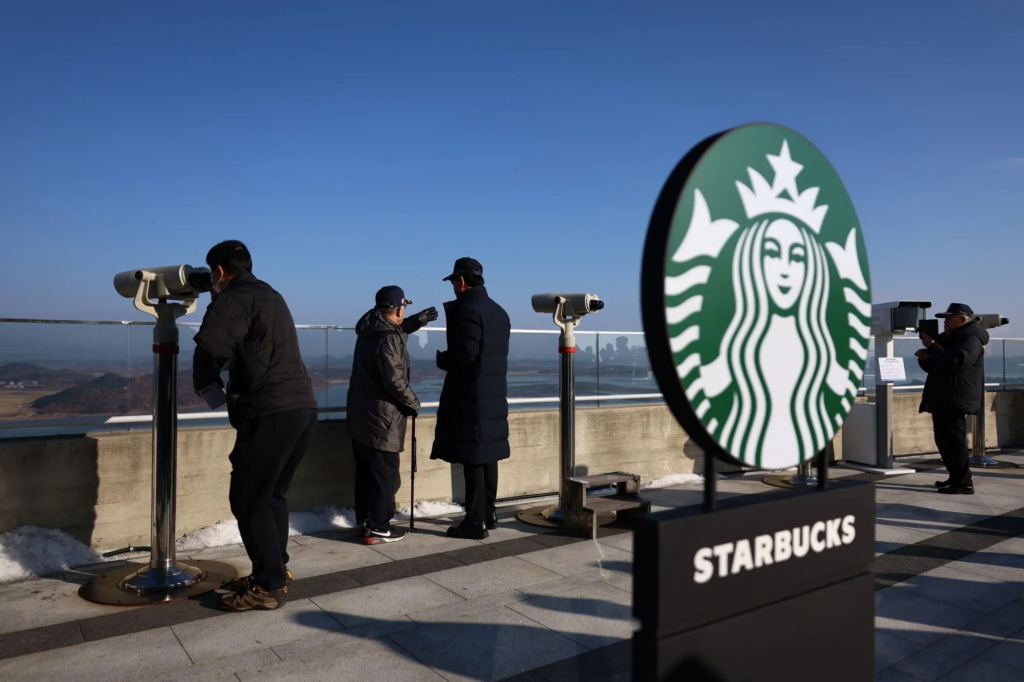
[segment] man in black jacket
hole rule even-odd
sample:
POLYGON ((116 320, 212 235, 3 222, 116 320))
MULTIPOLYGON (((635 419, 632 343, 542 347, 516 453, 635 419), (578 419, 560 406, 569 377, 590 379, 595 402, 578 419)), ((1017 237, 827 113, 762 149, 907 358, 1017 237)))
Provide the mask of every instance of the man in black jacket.
POLYGON ((973 309, 964 304, 954 303, 936 317, 944 318, 944 332, 936 339, 932 339, 926 334, 921 334, 925 348, 916 352, 920 367, 928 374, 919 411, 931 413, 935 441, 949 474, 947 481, 936 482, 939 492, 945 494, 974 494, 967 444, 966 414, 979 414, 984 402, 984 348, 989 340, 989 333, 973 320, 973 309))
POLYGON ((431 458, 461 464, 465 472, 466 516, 461 524, 448 529, 447 534, 452 537, 482 539, 497 525, 495 503, 498 485, 498 461, 510 457, 507 391, 507 363, 510 335, 510 320, 505 311, 486 292, 480 263, 471 258, 459 258, 446 280, 452 283, 457 300, 445 304, 447 323, 447 351, 437 353, 436 365, 446 373, 441 395, 431 458))
POLYGON ((420 404, 409 383, 410 360, 407 345, 407 336, 438 317, 437 310, 430 308, 411 318, 405 318, 406 305, 413 303, 406 299, 403 290, 396 286, 386 286, 376 293, 375 307, 362 316, 356 327, 357 338, 347 401, 347 421, 356 463, 355 482, 355 510, 357 523, 367 545, 400 541, 405 533, 390 525, 394 512, 394 496, 398 476, 399 454, 404 448, 407 418, 419 412, 420 404))
POLYGON ((251 256, 243 243, 231 239, 212 247, 206 259, 211 271, 212 299, 195 340, 193 378, 196 391, 205 393, 222 385, 219 373, 230 363, 227 399, 229 420, 238 433, 230 459, 232 466, 229 500, 245 547, 253 566, 251 575, 232 582, 220 605, 229 611, 268 610, 283 605, 288 599, 287 543, 289 527, 286 494, 292 478, 309 445, 317 423, 317 406, 310 378, 300 355, 295 325, 287 305, 279 293, 253 275, 251 256))

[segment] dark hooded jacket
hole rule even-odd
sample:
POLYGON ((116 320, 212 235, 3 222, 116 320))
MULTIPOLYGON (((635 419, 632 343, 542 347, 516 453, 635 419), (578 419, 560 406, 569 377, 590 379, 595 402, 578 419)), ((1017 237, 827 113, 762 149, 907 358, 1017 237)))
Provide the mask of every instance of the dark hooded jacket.
POLYGON ((489 297, 483 285, 471 288, 455 301, 446 303, 447 350, 437 354, 437 366, 446 372, 440 400, 431 458, 459 464, 477 465, 495 462, 510 457, 507 391, 507 371, 511 321, 505 311, 489 297))
POLYGON ((216 296, 208 307, 199 331, 194 338, 193 382, 197 391, 220 381, 219 374, 230 361, 227 403, 230 421, 236 429, 253 419, 290 410, 318 407, 309 374, 301 358, 295 324, 283 297, 270 286, 248 272, 235 277, 226 289, 216 296))
POLYGON ((989 332, 972 321, 956 329, 940 334, 928 351, 928 358, 919 360, 920 367, 928 374, 920 408, 920 412, 943 413, 976 414, 982 409, 984 392, 984 348, 989 340, 989 332))
POLYGON ((412 319, 407 319, 401 327, 386 318, 379 310, 373 309, 366 313, 356 325, 357 336, 346 408, 349 434, 354 441, 373 449, 388 452, 401 452, 404 448, 407 423, 407 417, 419 413, 420 404, 410 385, 410 360, 407 345, 408 335, 421 326, 412 319))

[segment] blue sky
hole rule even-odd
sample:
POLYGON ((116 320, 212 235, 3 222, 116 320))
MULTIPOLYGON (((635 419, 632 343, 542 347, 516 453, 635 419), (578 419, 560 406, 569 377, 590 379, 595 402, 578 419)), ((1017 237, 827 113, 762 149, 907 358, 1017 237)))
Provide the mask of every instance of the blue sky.
POLYGON ((452 294, 442 279, 459 255, 482 260, 492 295, 507 307, 517 327, 548 328, 551 322, 529 310, 530 293, 580 289, 602 295, 608 306, 587 328, 639 330, 639 262, 648 220, 661 185, 679 158, 706 135, 739 124, 763 119, 792 126, 817 143, 842 175, 863 223, 876 301, 905 298, 957 300, 1019 320, 1001 335, 1024 336, 1019 269, 1024 247, 1023 26, 1024 4, 1009 0, 978 3, 664 2, 429 2, 5 3, 0 10, 0 279, 2 317, 138 319, 110 285, 114 272, 135 267, 202 261, 209 246, 223 238, 243 238, 253 250, 257 273, 285 294, 299 323, 353 324, 380 285, 398 283, 418 305, 439 305, 452 294))

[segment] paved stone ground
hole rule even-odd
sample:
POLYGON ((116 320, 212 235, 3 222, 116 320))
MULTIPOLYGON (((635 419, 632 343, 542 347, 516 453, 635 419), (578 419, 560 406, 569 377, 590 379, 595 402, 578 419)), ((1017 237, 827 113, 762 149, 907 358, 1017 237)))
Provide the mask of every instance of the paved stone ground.
MULTIPOLYGON (((624 529, 609 528, 598 541, 580 541, 518 523, 509 508, 487 542, 448 539, 443 533, 451 518, 418 522, 421 532, 393 545, 365 547, 348 532, 295 537, 290 547, 294 600, 279 611, 222 615, 203 599, 140 609, 97 606, 77 598, 79 584, 112 566, 108 564, 0 587, 0 680, 130 681, 135 680, 360 680, 515 680, 520 681, 631 680, 629 639, 637 624, 631 617, 632 534, 624 529)), ((876 669, 879 682, 1024 680, 1024 536, 1024 469, 976 472, 977 496, 949 498, 935 494, 933 484, 944 472, 940 468, 876 483, 876 669)), ((701 503, 700 487, 686 486, 644 492, 658 510, 701 503)), ((762 483, 763 473, 718 481, 720 497, 776 491, 762 483)), ((191 557, 226 561, 245 574, 250 568, 240 545, 195 552, 191 557)), ((858 475, 851 470, 833 469, 834 477, 858 475)), ((1024 465, 1022 453, 1000 456, 1024 465)), ((927 468, 928 456, 912 461, 927 468)))

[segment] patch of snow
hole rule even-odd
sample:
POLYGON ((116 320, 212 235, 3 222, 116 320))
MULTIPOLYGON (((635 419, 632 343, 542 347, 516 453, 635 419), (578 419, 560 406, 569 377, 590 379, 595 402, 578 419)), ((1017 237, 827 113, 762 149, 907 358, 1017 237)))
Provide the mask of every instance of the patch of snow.
MULTIPOLYGON (((0 584, 66 570, 79 566, 123 559, 123 556, 104 558, 100 552, 79 542, 62 530, 29 526, 23 526, 0 535, 0 584)), ((355 528, 355 515, 352 509, 333 506, 322 506, 308 512, 292 512, 289 517, 289 535, 293 536, 340 529, 355 528)), ((185 552, 242 543, 237 523, 234 519, 218 522, 185 535, 176 541, 176 551, 185 552)), ((416 505, 416 518, 424 518, 464 513, 463 506, 444 502, 423 501, 416 505)), ((409 520, 409 507, 396 510, 395 519, 409 520)))
POLYGON ((289 517, 289 535, 293 536, 339 529, 351 529, 356 527, 355 515, 354 510, 347 508, 341 508, 331 505, 314 508, 312 512, 292 512, 289 517))
MULTIPOLYGON (((658 478, 642 484, 642 489, 661 488, 682 485, 700 485, 704 483, 704 479, 703 475, 690 473, 688 474, 674 474, 658 478)), ((723 479, 726 477, 720 473, 715 475, 717 479, 723 479)))
POLYGON ((181 552, 194 551, 206 548, 223 546, 233 544, 241 544, 242 541, 236 520, 225 520, 197 530, 176 540, 176 551, 181 552))
POLYGON ((0 535, 0 584, 70 569, 71 567, 103 562, 104 558, 95 550, 83 544, 61 530, 27 525, 15 529, 0 535))
MULTIPOLYGON (((415 510, 417 518, 425 518, 463 514, 465 510, 462 506, 446 502, 424 501, 416 504, 415 510)), ((410 511, 409 507, 404 507, 396 510, 395 519, 403 521, 410 519, 410 511)))

